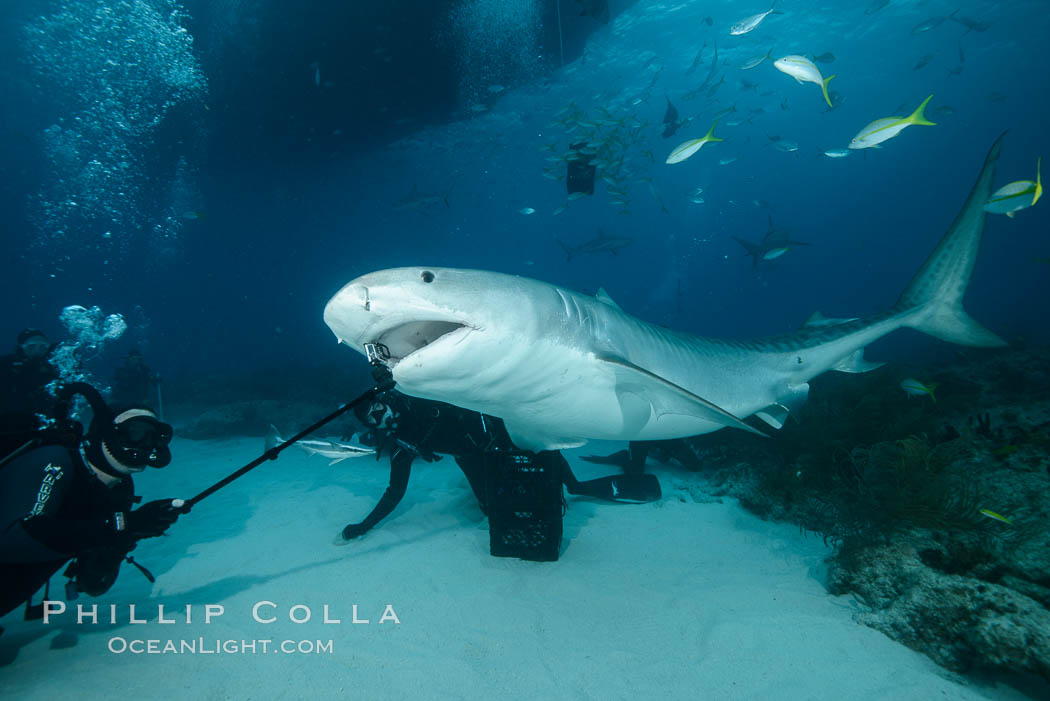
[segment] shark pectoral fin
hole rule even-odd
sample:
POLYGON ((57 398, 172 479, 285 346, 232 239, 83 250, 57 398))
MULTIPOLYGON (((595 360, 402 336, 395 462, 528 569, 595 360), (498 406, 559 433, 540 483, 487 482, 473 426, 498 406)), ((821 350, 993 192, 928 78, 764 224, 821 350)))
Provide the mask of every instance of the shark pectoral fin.
POLYGON ((646 399, 657 417, 663 414, 677 414, 696 417, 729 427, 738 428, 765 437, 769 437, 764 433, 754 428, 721 407, 652 372, 619 357, 608 355, 599 355, 598 359, 610 365, 617 379, 617 385, 624 385, 623 395, 635 395, 646 399))
POLYGON ((775 429, 781 429, 790 413, 788 408, 780 404, 772 404, 755 413, 755 416, 763 421, 775 429))
POLYGON ((553 436, 522 428, 509 421, 505 421, 505 427, 512 444, 522 450, 542 451, 547 450, 559 450, 576 448, 586 444, 586 440, 582 439, 553 436))
POLYGON ((623 427, 625 435, 635 435, 642 430, 652 417, 652 405, 645 395, 645 388, 640 386, 631 387, 622 385, 618 382, 616 393, 623 419, 623 427))
POLYGON ((623 311, 620 307, 608 294, 603 287, 600 288, 595 296, 599 301, 609 305, 617 309, 623 311))
POLYGON ((863 353, 865 348, 861 348, 843 359, 830 370, 849 373, 861 373, 871 371, 883 366, 883 362, 870 362, 865 359, 863 353))
POLYGON ((329 466, 331 466, 341 462, 345 460, 351 456, 342 456, 334 459, 329 463, 329 466))

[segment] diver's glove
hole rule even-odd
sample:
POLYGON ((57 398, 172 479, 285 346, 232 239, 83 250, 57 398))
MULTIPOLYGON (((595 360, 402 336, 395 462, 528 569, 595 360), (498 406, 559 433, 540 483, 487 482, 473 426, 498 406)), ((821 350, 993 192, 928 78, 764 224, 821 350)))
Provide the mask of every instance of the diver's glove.
POLYGON ((124 515, 123 524, 118 518, 117 529, 135 540, 160 536, 175 522, 180 514, 179 510, 172 506, 173 499, 162 499, 149 502, 137 509, 124 515))

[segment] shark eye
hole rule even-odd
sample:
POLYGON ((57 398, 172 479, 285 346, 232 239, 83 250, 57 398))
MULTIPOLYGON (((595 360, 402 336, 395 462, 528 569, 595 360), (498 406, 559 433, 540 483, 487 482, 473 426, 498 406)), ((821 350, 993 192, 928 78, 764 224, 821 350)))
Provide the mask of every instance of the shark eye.
POLYGON ((434 281, 435 277, 434 273, 428 270, 424 270, 421 274, 421 278, 424 283, 431 283, 434 281))

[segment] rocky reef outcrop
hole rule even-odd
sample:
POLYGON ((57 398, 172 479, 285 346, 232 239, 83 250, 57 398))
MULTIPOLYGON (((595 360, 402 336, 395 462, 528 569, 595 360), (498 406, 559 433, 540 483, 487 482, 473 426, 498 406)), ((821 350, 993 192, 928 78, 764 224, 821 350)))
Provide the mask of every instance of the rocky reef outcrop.
POLYGON ((789 423, 775 440, 765 441, 725 431, 687 441, 717 493, 731 496, 764 518, 792 521, 835 546, 827 583, 832 594, 851 595, 859 604, 858 620, 925 654, 947 668, 961 672, 1044 680, 1050 689, 1050 349, 962 352, 932 367, 888 367, 860 376, 829 375, 816 380, 798 422, 789 423), (906 376, 937 385, 936 398, 907 396, 898 386, 906 376))

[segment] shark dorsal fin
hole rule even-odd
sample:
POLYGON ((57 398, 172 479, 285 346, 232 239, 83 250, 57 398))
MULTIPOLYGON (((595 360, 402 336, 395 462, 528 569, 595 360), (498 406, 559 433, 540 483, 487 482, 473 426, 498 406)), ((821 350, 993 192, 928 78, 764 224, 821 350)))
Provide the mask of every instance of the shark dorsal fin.
POLYGON ((828 319, 819 311, 814 311, 807 320, 803 324, 804 327, 817 326, 824 325, 828 319))
POLYGON ((268 451, 281 445, 283 441, 280 437, 279 433, 275 426, 271 424, 265 438, 265 449, 268 451))
POLYGON ((613 307, 618 310, 622 311, 621 307, 613 300, 603 287, 600 287, 595 296, 597 300, 608 305, 613 307))

